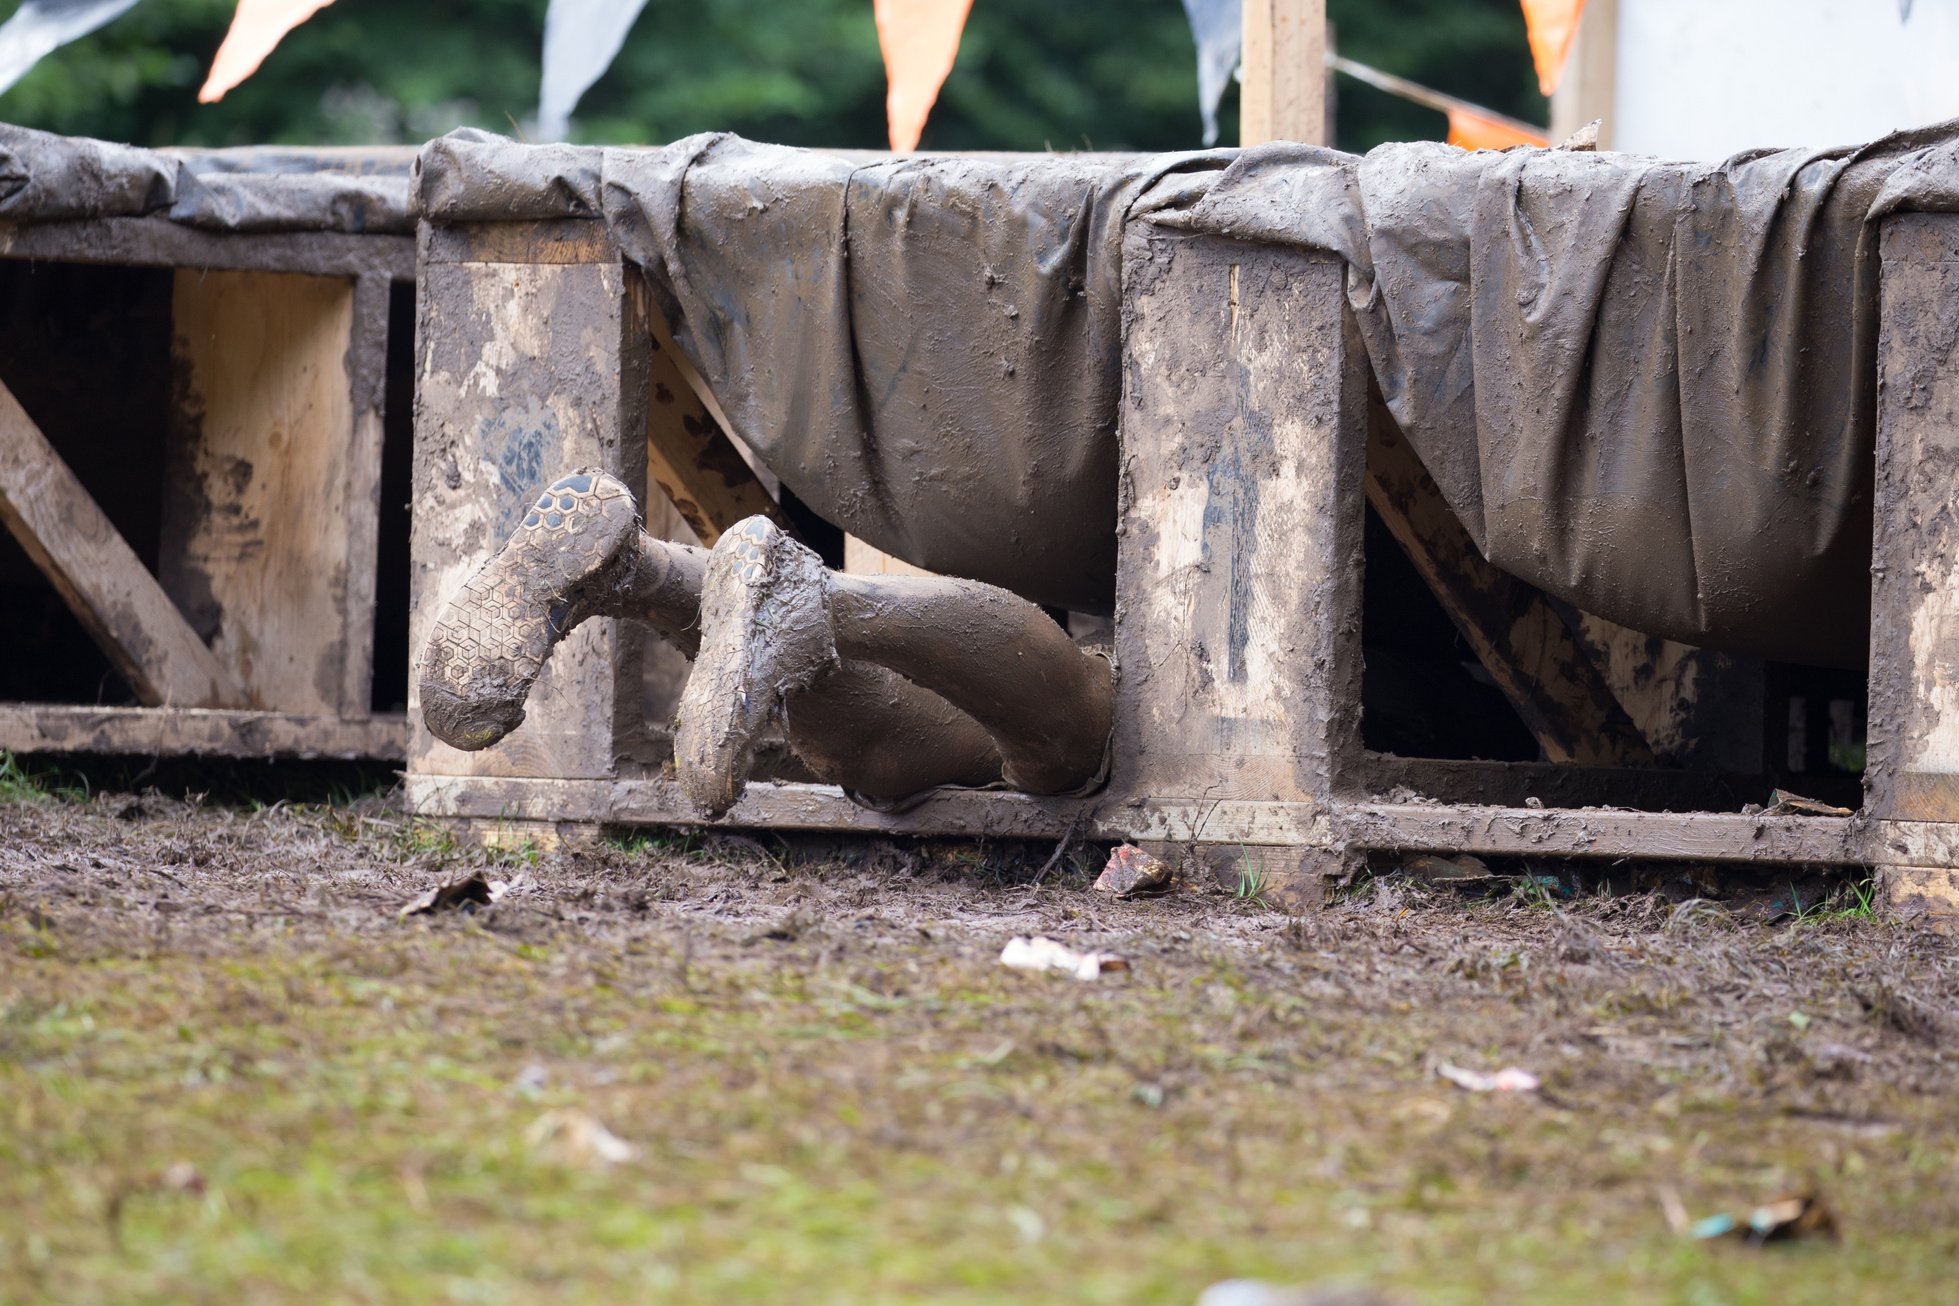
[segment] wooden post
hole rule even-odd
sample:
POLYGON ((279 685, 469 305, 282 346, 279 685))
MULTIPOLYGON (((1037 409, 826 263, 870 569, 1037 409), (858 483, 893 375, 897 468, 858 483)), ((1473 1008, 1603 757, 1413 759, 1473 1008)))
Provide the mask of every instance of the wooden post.
POLYGON ((177 270, 173 295, 173 351, 182 387, 169 456, 159 571, 163 585, 258 709, 342 717, 367 715, 372 668, 372 618, 381 439, 381 359, 386 329, 386 281, 367 277, 360 295, 352 279, 273 272, 177 270))
POLYGON ((1587 0, 1562 78, 1551 100, 1550 140, 1555 146, 1595 119, 1602 120, 1597 149, 1612 149, 1616 112, 1616 61, 1618 42, 1619 0, 1587 0))
POLYGON ((1959 484, 1959 217, 1907 214, 1886 220, 1881 239, 1882 267, 1869 720, 1866 809, 1880 823, 1872 846, 1885 896, 1895 908, 1924 912, 1949 929, 1959 924, 1959 815, 1959 520, 1954 511, 1955 486, 1959 484), (1932 826, 1942 838, 1904 839, 1903 822, 1932 826))
MULTIPOLYGON (((1141 226, 1126 238, 1123 262, 1125 347, 1116 639, 1119 679, 1110 804, 1273 802, 1324 811, 1360 761, 1360 601, 1366 382, 1361 346, 1345 307, 1343 265, 1329 256, 1141 226)), ((1200 822, 1199 852, 1269 897, 1300 906, 1316 904, 1326 876, 1345 869, 1340 848, 1302 844, 1205 844, 1200 822)))
MULTIPOLYGON (((600 466, 634 486, 647 484, 646 453, 649 329, 619 254, 595 221, 426 229, 420 270, 417 409, 411 554, 411 656, 419 657, 427 632, 447 601, 510 535, 539 487, 576 466, 600 466)), ((601 618, 582 625, 558 648, 529 697, 526 722, 496 749, 466 754, 434 740, 421 722, 415 678, 410 681, 410 774, 609 778, 622 757, 645 755, 642 640, 637 627, 601 618)))
POLYGON ((1241 144, 1248 146, 1278 140, 1326 144, 1325 0, 1242 0, 1242 79, 1240 97, 1241 144))

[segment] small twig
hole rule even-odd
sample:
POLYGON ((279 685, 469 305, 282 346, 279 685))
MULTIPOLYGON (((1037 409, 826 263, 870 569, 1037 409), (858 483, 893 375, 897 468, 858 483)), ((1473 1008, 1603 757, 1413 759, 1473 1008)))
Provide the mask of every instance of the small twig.
POLYGON ((1085 809, 1079 809, 1064 834, 1046 863, 1040 868, 1032 879, 1032 883, 1037 886, 1042 884, 1046 875, 1057 866, 1073 846, 1080 842, 1080 837, 1087 813, 1085 809))

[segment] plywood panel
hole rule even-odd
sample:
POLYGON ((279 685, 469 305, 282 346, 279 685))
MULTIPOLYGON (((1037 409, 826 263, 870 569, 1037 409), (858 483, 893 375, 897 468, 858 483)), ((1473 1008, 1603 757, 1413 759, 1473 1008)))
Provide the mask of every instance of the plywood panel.
POLYGON ((372 599, 373 479, 379 474, 379 410, 355 411, 349 360, 354 343, 355 283, 349 279, 272 272, 179 270, 174 281, 173 348, 183 389, 170 453, 160 573, 165 586, 257 708, 324 715, 364 709, 369 647, 349 632, 349 609, 372 599))

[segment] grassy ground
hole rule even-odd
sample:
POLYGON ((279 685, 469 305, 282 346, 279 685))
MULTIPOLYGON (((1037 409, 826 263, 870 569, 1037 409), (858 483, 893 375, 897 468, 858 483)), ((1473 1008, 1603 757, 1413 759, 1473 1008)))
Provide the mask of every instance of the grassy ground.
POLYGON ((520 886, 488 910, 398 922, 398 906, 482 862, 378 803, 248 810, 124 796, 55 800, 12 772, 0 797, 0 1301, 950 1301, 1187 1302, 1222 1277, 1372 1287, 1391 1301, 1899 1302, 1949 1299, 1959 1225, 1959 1114, 1952 1091, 1959 973, 1951 943, 1839 907, 1768 925, 1658 896, 1552 904, 1543 895, 1472 903, 1382 881, 1313 919, 1293 921, 1223 890, 1118 904, 1093 895, 1079 866, 1034 879, 989 848, 862 846, 793 859, 748 841, 632 840, 483 867, 520 886), (1808 1184, 1835 1207, 1843 1236, 1765 1248, 1694 1243, 1668 1227, 1668 1198, 1698 1217, 1808 1184), (1091 985, 1004 970, 995 961, 1006 937, 1036 931, 1121 952, 1134 968, 1091 985), (1434 1074, 1442 1063, 1535 1070, 1546 1090, 1523 1098, 1467 1094, 1434 1074))

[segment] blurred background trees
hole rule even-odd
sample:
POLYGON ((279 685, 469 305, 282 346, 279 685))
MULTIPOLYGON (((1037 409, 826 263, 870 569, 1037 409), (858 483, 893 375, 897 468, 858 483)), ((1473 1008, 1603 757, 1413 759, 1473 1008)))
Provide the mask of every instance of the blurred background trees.
MULTIPOLYGON (((417 142, 464 124, 517 133, 535 109, 545 0, 338 0, 290 35, 256 75, 215 106, 199 106, 194 96, 232 14, 236 0, 144 0, 125 16, 50 56, 0 99, 0 121, 150 145, 184 144, 417 142)), ((595 143, 655 143, 711 128, 782 143, 877 148, 884 144, 884 77, 869 0, 651 0, 610 72, 584 97, 572 138, 595 143)), ((1194 50, 1179 0, 975 0, 957 63, 924 134, 924 149, 1194 149, 1200 140, 1194 50)), ((1517 0, 1328 0, 1338 49, 1344 54, 1526 120, 1545 122, 1517 0)), ((1390 139, 1440 139, 1443 117, 1342 78, 1338 83, 1338 144, 1356 152, 1390 139)), ((1227 95, 1222 141, 1236 140, 1236 103, 1227 95)), ((0 0, 0 19, 12 13, 19 0, 0 0)))

